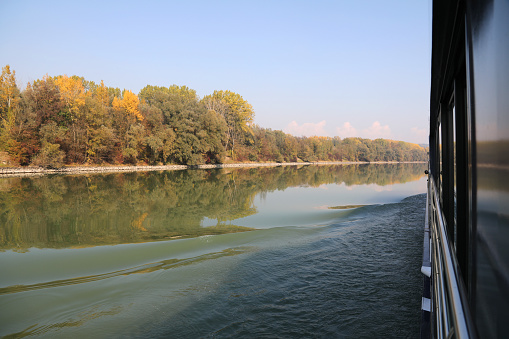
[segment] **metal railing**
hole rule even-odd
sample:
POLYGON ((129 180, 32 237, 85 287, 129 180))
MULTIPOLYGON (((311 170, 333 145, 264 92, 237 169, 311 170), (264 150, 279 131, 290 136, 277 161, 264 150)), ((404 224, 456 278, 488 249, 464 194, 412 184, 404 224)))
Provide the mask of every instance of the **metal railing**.
POLYGON ((459 274, 459 270, 457 260, 446 231, 446 222, 442 212, 436 186, 432 176, 430 174, 428 186, 429 212, 429 221, 431 232, 432 304, 431 309, 432 313, 432 336, 438 338, 471 338, 475 337, 467 304, 462 290, 464 286, 460 283, 459 274))

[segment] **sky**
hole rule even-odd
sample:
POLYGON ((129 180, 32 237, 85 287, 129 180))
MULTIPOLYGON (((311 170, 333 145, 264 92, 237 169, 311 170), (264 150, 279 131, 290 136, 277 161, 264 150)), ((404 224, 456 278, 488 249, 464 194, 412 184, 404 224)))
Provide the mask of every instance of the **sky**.
POLYGON ((296 135, 382 138, 428 144, 431 38, 431 6, 429 0, 362 0, 310 1, 288 0, 216 1, 212 0, 160 1, 50 1, 0 0, 0 66, 9 65, 15 70, 19 86, 24 89, 27 83, 41 78, 45 75, 77 75, 98 83, 103 79, 105 85, 138 92, 147 85, 161 86, 184 85, 195 90, 200 97, 211 94, 216 90, 228 90, 238 93, 254 107, 256 125, 296 135))

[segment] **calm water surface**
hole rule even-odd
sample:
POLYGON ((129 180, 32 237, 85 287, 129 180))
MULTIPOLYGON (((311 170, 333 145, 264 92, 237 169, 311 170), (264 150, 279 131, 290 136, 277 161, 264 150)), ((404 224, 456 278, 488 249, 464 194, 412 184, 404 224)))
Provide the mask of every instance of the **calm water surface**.
POLYGON ((383 165, 311 166, 224 170, 199 170, 26 178, 0 178, 0 336, 61 338, 120 337, 192 338, 253 337, 293 338, 298 337, 419 337, 421 283, 420 266, 426 183, 424 175, 425 164, 392 164, 383 165))

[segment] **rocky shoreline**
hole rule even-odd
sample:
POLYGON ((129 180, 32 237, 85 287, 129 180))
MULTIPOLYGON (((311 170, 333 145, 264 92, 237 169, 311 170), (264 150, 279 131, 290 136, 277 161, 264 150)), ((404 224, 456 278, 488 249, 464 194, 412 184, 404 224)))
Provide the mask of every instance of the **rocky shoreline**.
MULTIPOLYGON (((363 164, 368 164, 368 162, 289 162, 285 163, 239 163, 227 164, 189 165, 172 165, 142 166, 75 166, 63 167, 59 169, 47 169, 33 166, 23 167, 10 167, 0 168, 0 177, 45 175, 50 174, 76 174, 99 173, 122 172, 147 171, 163 171, 174 170, 197 169, 231 168, 254 167, 266 167, 306 165, 340 165, 363 164)), ((373 162, 375 163, 394 164, 399 162, 373 162)))

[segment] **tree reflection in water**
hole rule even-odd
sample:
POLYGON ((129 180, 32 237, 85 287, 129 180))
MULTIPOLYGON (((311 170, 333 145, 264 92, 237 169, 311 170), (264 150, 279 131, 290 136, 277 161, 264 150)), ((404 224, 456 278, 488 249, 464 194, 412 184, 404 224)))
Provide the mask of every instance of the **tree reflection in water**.
POLYGON ((252 168, 125 173, 34 177, 30 178, 0 178, 0 250, 25 251, 32 247, 43 248, 55 248, 82 247, 163 240, 253 230, 249 228, 230 224, 236 219, 257 213, 254 203, 256 195, 298 186, 319 186, 323 184, 342 184, 351 185, 376 184, 381 186, 418 180, 423 174, 426 164, 367 164, 361 165, 312 166, 291 166, 252 168), (219 221, 216 226, 202 227, 202 221, 205 217, 219 221))

